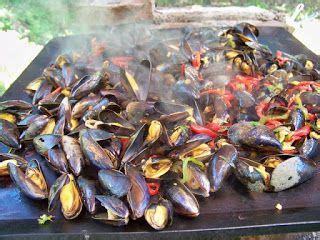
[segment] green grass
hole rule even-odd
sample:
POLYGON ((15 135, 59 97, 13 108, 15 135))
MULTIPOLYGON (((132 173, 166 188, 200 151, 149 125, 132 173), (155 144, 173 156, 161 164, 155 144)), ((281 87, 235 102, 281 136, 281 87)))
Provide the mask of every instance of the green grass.
POLYGON ((15 29, 19 31, 24 36, 29 37, 30 41, 33 41, 39 44, 43 44, 54 37, 60 35, 65 35, 67 32, 69 27, 73 21, 72 0, 53 0, 55 1, 47 0, 0 0, 0 8, 9 10, 5 16, 0 16, 1 26, 2 30, 15 29))

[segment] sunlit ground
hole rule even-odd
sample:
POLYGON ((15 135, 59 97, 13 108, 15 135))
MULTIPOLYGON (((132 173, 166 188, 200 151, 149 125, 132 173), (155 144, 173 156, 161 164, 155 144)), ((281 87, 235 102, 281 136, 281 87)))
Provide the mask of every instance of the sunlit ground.
MULTIPOLYGON (((43 46, 30 42, 26 38, 22 39, 19 38, 19 34, 15 30, 11 30, 6 32, 0 30, 0 82, 2 82, 5 88, 8 88, 12 82, 14 82, 17 78, 22 72, 31 62, 37 55, 41 50, 43 46)), ((320 36, 320 20, 304 21, 300 23, 295 24, 295 30, 293 34, 297 38, 303 43, 310 49, 318 55, 320 55, 320 46, 319 42, 320 36)))
POLYGON ((10 30, 5 32, 0 30, 0 80, 3 84, 5 88, 8 88, 22 72, 31 62, 37 55, 43 47, 32 42, 29 42, 27 38, 21 39, 19 37, 19 33, 14 30, 10 30))

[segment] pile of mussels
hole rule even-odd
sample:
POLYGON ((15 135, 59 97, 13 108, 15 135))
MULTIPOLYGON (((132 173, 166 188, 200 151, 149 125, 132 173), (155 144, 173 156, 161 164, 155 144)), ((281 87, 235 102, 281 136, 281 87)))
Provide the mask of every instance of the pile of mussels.
POLYGON ((75 219, 84 207, 93 219, 117 226, 128 224, 129 216, 133 220, 143 217, 153 229, 161 230, 172 222, 173 213, 188 217, 199 216, 199 206, 197 198, 208 197, 221 189, 228 177, 232 174, 251 191, 279 192, 307 181, 315 175, 320 146, 320 73, 315 62, 304 55, 292 55, 279 51, 274 55, 268 47, 258 42, 259 30, 253 25, 244 23, 218 33, 210 28, 186 29, 180 39, 169 39, 159 42, 141 41, 122 55, 111 54, 114 49, 95 39, 91 42, 92 48, 89 52, 59 55, 53 64, 44 69, 42 76, 30 82, 25 90, 32 97, 32 104, 21 100, 8 100, 0 103, 0 141, 11 148, 9 152, 0 154, 0 176, 9 176, 19 189, 28 197, 35 200, 48 199, 48 212, 58 206, 66 219, 75 219), (38 162, 34 159, 27 161, 22 153, 24 149, 35 149, 59 175, 54 184, 49 186, 38 162))

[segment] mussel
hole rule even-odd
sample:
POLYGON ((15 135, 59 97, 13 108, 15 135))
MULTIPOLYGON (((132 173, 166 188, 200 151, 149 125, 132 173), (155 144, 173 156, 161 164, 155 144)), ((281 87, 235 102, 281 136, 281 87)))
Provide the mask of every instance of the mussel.
POLYGON ((134 219, 141 218, 144 214, 145 209, 149 206, 150 196, 146 182, 144 178, 140 172, 132 166, 128 164, 125 167, 125 172, 126 174, 129 178, 132 186, 131 187, 127 195, 127 199, 132 213, 131 217, 134 219))
POLYGON ((40 166, 37 160, 30 160, 25 170, 26 171, 21 170, 15 163, 8 163, 9 172, 11 178, 18 188, 27 196, 33 199, 38 200, 42 200, 48 198, 48 188, 46 180, 43 174, 40 166))
POLYGON ((118 226, 120 226, 128 224, 129 220, 129 211, 126 205, 119 199, 113 196, 111 196, 97 195, 96 198, 100 203, 102 207, 106 210, 106 212, 98 213, 92 216, 94 220, 98 220, 104 223, 113 225, 118 226))
POLYGON ((90 214, 94 214, 96 211, 96 198, 95 200, 96 194, 96 190, 95 183, 93 180, 89 180, 81 176, 79 178, 78 176, 77 183, 78 184, 81 194, 83 203, 87 210, 90 214))
POLYGON ((174 180, 170 181, 165 181, 163 184, 162 188, 164 197, 168 199, 168 200, 172 202, 174 209, 174 211, 180 215, 188 217, 195 217, 199 215, 200 214, 199 209, 199 203, 191 192, 191 191, 186 188, 183 184, 178 181, 174 180))
POLYGON ((0 119, 0 129, 1 133, 0 138, 0 142, 1 142, 10 147, 18 149, 21 147, 19 140, 19 132, 17 126, 13 123, 3 119, 0 119))
POLYGON ((269 130, 266 126, 262 125, 255 126, 248 122, 243 121, 235 124, 230 127, 228 131, 228 137, 232 143, 240 146, 253 148, 261 150, 270 151, 281 151, 282 147, 281 143, 278 140, 275 136, 274 133, 269 130))
POLYGON ((49 202, 48 206, 48 210, 51 211, 56 203, 59 198, 61 205, 61 211, 63 215, 66 219, 73 219, 77 217, 81 213, 83 204, 82 203, 81 195, 74 177, 72 174, 62 174, 55 182, 51 187, 48 200, 49 202))
POLYGON ((119 198, 125 196, 129 191, 131 187, 131 182, 128 176, 124 175, 122 172, 115 170, 107 169, 103 169, 99 171, 98 176, 99 181, 102 187, 107 191, 119 198))
POLYGON ((151 227, 157 230, 161 230, 165 228, 166 226, 171 224, 173 220, 173 206, 171 202, 167 200, 163 199, 157 199, 157 201, 152 201, 144 213, 145 219, 151 227))
POLYGON ((210 188, 212 192, 216 192, 217 191, 221 188, 223 183, 227 177, 228 177, 231 172, 231 171, 234 166, 234 164, 238 157, 238 153, 235 147, 229 144, 225 144, 220 148, 218 150, 212 157, 209 161, 209 164, 207 170, 208 178, 210 182, 210 188))
POLYGON ((295 186, 304 182, 308 180, 313 177, 316 172, 316 164, 310 160, 308 160, 301 156, 279 155, 275 155, 273 156, 269 156, 261 160, 262 163, 257 162, 247 159, 238 159, 235 164, 235 173, 236 177, 252 191, 272 191, 277 192, 282 191, 295 186))

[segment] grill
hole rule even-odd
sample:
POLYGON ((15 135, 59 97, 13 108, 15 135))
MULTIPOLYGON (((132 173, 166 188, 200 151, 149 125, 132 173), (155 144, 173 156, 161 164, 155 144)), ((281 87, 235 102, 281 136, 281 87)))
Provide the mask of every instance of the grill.
MULTIPOLYGON (((175 216, 173 225, 160 232, 152 231, 143 220, 133 221, 127 226, 119 228, 108 226, 94 221, 87 215, 83 213, 78 219, 71 221, 64 220, 58 208, 53 214, 57 217, 54 222, 45 226, 38 225, 36 219, 46 211, 47 203, 31 201, 22 195, 12 184, 10 180, 0 180, 0 236, 6 235, 14 238, 18 235, 32 239, 39 235, 48 239, 63 235, 70 239, 82 237, 89 239, 108 237, 108 239, 124 239, 181 238, 203 237, 216 235, 221 236, 240 234, 246 235, 291 232, 298 231, 312 231, 320 229, 320 176, 318 173, 314 178, 297 188, 293 188, 283 192, 275 193, 257 193, 249 192, 233 178, 229 178, 223 189, 208 199, 199 199, 201 215, 193 220, 175 216), (283 207, 283 211, 275 210, 276 203, 280 203, 283 207)), ((80 35, 53 39, 44 48, 3 96, 1 100, 18 99, 30 101, 29 97, 23 91, 28 82, 40 75, 45 67, 55 60, 56 56, 69 50, 71 45, 74 49, 84 48, 88 45, 92 35, 80 35)), ((269 46, 273 52, 280 49, 291 54, 303 53, 317 62, 318 57, 303 45, 283 28, 271 27, 261 27, 259 41, 269 46)), ((27 156, 31 158, 38 158, 50 185, 51 185, 57 176, 47 165, 44 159, 38 156, 27 156)), ((169 30, 154 30, 170 34, 184 30, 182 29, 171 29, 169 30)))

